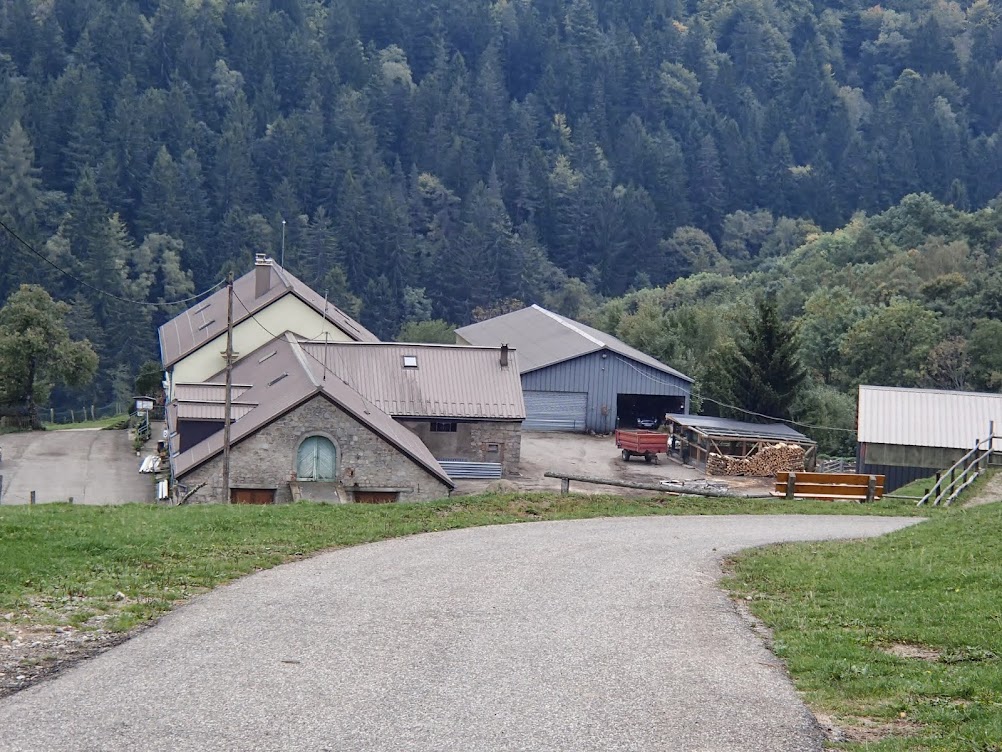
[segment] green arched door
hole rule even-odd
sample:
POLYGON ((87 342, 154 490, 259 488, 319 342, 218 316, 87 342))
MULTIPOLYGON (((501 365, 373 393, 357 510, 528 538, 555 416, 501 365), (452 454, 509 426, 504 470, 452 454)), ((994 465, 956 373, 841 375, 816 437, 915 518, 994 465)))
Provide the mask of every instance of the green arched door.
POLYGON ((296 475, 298 481, 334 481, 336 477, 336 448, 330 440, 321 436, 307 437, 300 445, 297 454, 297 464, 296 475))

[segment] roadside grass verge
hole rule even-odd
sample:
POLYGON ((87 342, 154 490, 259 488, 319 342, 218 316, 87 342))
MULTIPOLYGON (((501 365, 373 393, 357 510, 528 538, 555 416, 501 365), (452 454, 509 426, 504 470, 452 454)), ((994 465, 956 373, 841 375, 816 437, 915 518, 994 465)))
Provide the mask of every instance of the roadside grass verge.
POLYGON ((976 752, 1002 752, 1002 503, 968 509, 955 507, 923 524, 874 540, 784 545, 742 553, 729 562, 732 573, 724 582, 773 631, 774 651, 786 661, 795 682, 815 712, 831 716, 844 735, 834 748, 887 752, 941 750, 976 752))
POLYGON ((91 420, 82 421, 71 423, 55 423, 43 422, 44 430, 52 431, 95 428, 100 429, 125 428, 128 424, 129 417, 126 413, 122 415, 112 416, 91 420))
MULTIPOLYGON (((195 505, 175 508, 145 505, 103 507, 57 504, 0 507, 0 615, 23 623, 85 626, 96 615, 104 627, 123 631, 155 617, 191 596, 242 575, 324 550, 430 531, 536 520, 668 514, 763 514, 770 513, 914 515, 912 504, 888 500, 869 505, 764 499, 712 499, 693 497, 628 498, 609 496, 538 494, 491 494, 419 504, 370 505, 324 505, 308 503, 272 506, 195 505)), ((3 637, 3 622, 0 618, 0 641, 3 637)))

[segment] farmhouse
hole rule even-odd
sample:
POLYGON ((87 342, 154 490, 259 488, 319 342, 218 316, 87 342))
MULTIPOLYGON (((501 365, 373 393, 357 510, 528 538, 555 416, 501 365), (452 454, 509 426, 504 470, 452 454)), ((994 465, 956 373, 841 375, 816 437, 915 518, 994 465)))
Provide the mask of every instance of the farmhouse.
POLYGON ((859 387, 857 467, 860 473, 885 475, 885 490, 892 491, 915 480, 933 475, 948 468, 974 447, 977 442, 988 438, 993 426, 995 435, 1002 434, 1002 394, 981 393, 926 389, 899 388, 863 385, 859 387))
MULTIPOLYGON (((274 337, 274 333, 289 331, 306 338, 326 338, 331 341, 351 341, 374 342, 379 340, 361 325, 270 259, 259 253, 252 271, 233 282, 233 346, 235 359, 239 359, 274 337)), ((225 367, 227 315, 227 292, 224 288, 162 325, 159 334, 162 361, 167 377, 167 398, 172 398, 174 383, 201 383, 225 367)))
POLYGON ((310 341, 301 343, 304 350, 321 368, 334 374, 418 436, 452 477, 495 477, 517 473, 520 459, 521 428, 525 410, 515 352, 506 347, 466 347, 455 345, 380 343, 331 343, 310 341))
POLYGON ((590 431, 607 434, 617 427, 634 427, 640 421, 654 421, 668 413, 687 413, 693 379, 605 333, 547 310, 536 304, 526 308, 456 330, 458 344, 477 346, 511 345, 517 351, 526 415, 525 430, 590 431))
MULTIPOLYGON (((365 502, 420 501, 446 497, 455 484, 418 437, 306 354, 295 337, 287 333, 250 354, 233 367, 234 405, 231 433, 230 501, 238 503, 272 503, 304 499, 365 502)), ((174 431, 169 438, 172 472, 180 494, 193 493, 191 501, 219 501, 225 499, 222 474, 223 435, 221 419, 223 388, 218 384, 179 385, 178 394, 192 399, 188 402, 173 401, 170 408, 181 431, 174 431), (190 439, 188 420, 207 436, 200 440, 190 439), (215 430, 208 434, 206 423, 215 423, 215 430)))

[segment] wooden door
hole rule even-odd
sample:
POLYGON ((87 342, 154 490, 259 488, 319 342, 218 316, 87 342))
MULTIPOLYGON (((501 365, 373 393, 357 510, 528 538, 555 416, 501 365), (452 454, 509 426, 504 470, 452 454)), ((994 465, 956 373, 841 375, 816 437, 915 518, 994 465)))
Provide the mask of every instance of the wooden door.
POLYGON ((359 503, 374 504, 391 503, 398 501, 399 492, 356 491, 354 494, 354 502, 359 503))
POLYGON ((265 505, 274 503, 275 489, 253 489, 235 488, 231 490, 231 503, 238 504, 265 505))

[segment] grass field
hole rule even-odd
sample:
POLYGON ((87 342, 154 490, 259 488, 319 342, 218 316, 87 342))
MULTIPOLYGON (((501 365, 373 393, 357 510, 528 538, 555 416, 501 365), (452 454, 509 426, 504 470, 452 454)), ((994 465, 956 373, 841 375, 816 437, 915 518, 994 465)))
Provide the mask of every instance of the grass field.
POLYGON ((16 624, 67 624, 85 630, 95 623, 121 630, 146 622, 192 596, 241 575, 325 550, 422 532, 492 524, 593 517, 676 514, 793 513, 929 515, 928 523, 874 541, 783 546, 747 552, 734 560, 727 583, 775 632, 775 651, 787 661, 797 685, 817 712, 830 714, 856 743, 837 745, 848 749, 1001 751, 1002 732, 1002 507, 996 504, 976 509, 916 509, 912 501, 886 500, 870 505, 800 501, 683 498, 629 499, 613 496, 560 496, 553 494, 510 494, 459 498, 431 504, 335 506, 304 504, 264 507, 207 505, 173 508, 142 505, 91 507, 62 505, 0 507, 0 613, 16 624))
POLYGON ((749 599, 752 612, 774 630, 774 651, 786 661, 796 683, 815 712, 831 716, 847 737, 837 748, 876 751, 924 750, 1002 752, 1002 503, 969 509, 955 508, 925 524, 865 542, 794 544, 747 552, 732 561, 733 573, 724 583, 737 594, 749 599))
POLYGON ((309 503, 260 507, 201 505, 172 508, 144 505, 104 507, 53 505, 0 507, 0 613, 12 612, 30 621, 57 623, 66 619, 67 603, 80 606, 69 610, 78 625, 98 613, 115 613, 114 627, 125 630, 170 608, 174 603, 240 575, 322 550, 428 531, 535 520, 661 514, 783 513, 914 514, 912 504, 889 501, 868 505, 797 501, 682 498, 628 499, 620 497, 534 494, 466 497, 428 504, 364 505, 318 505, 309 503))

